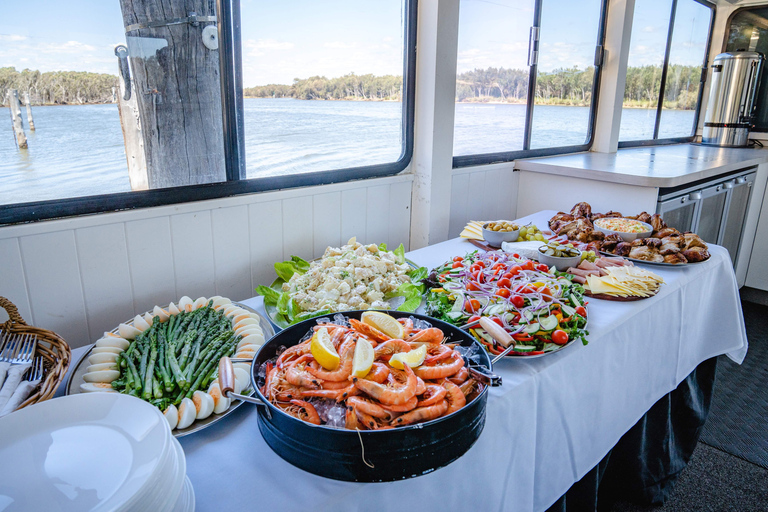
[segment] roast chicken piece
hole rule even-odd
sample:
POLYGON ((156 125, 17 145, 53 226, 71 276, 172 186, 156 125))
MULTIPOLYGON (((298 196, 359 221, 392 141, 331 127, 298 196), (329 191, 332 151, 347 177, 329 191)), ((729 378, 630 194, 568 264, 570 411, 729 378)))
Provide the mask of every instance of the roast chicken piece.
POLYGON ((661 230, 667 227, 666 223, 665 223, 662 218, 659 214, 655 214, 651 216, 650 223, 653 228, 653 231, 656 232, 661 230))
POLYGON ((613 252, 618 244, 623 242, 623 239, 617 234, 606 235, 602 244, 602 250, 609 252, 613 252))
POLYGON ((592 251, 597 255, 600 251, 605 250, 602 246, 604 242, 600 241, 593 241, 588 243, 585 250, 588 251, 592 251))
POLYGON ((576 218, 585 218, 589 219, 592 214, 591 207, 588 203, 584 202, 578 202, 572 209, 570 213, 576 218))
POLYGON ((681 252, 674 253, 668 254, 663 257, 663 261, 666 263, 677 264, 687 263, 688 261, 685 256, 681 252))
POLYGON ((551 228, 553 224, 557 222, 564 221, 573 221, 574 219, 573 215, 563 212, 559 212, 549 220, 549 224, 551 228))
POLYGON ((662 244, 658 249, 660 253, 664 256, 676 254, 680 252, 680 244, 673 240, 679 237, 668 237, 662 240, 662 244))
POLYGON ((651 215, 646 212, 643 212, 637 216, 636 219, 637 220, 641 222, 649 223, 650 225, 651 215))
POLYGON ((629 243, 633 247, 639 247, 645 245, 643 242, 643 239, 636 239, 629 243))
POLYGON ((642 240, 643 245, 657 249, 662 246, 662 242, 660 239, 652 237, 648 237, 643 239, 642 240))
POLYGON ((627 257, 630 253, 633 248, 631 244, 626 242, 622 242, 618 243, 613 253, 619 256, 627 257))
POLYGON ((696 247, 700 247, 706 249, 707 249, 707 245, 699 236, 694 233, 687 232, 683 235, 684 239, 684 249, 688 250, 696 247))
POLYGON ((594 220, 601 218, 622 218, 623 216, 620 212, 610 211, 609 212, 602 214, 604 213, 592 213, 591 219, 594 223, 594 220))
POLYGON ((679 235, 681 234, 677 229, 669 227, 665 227, 658 231, 653 233, 653 236, 658 238, 663 239, 672 235, 679 235))
POLYGON ((628 257, 641 260, 653 262, 664 262, 664 257, 651 247, 645 246, 641 246, 639 247, 633 247, 630 251, 628 257))
POLYGON ((709 259, 710 255, 707 249, 702 247, 697 246, 690 249, 684 250, 683 249, 682 253, 688 261, 693 263, 703 261, 709 259))

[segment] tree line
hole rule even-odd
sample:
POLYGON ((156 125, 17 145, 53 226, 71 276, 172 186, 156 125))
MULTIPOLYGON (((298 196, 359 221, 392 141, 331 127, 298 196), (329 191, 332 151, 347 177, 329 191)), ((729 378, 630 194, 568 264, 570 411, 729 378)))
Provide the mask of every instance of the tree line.
POLYGON ((295 78, 291 85, 277 84, 249 87, 244 89, 244 95, 248 97, 269 98, 292 98, 310 100, 382 100, 400 101, 402 94, 402 77, 393 75, 376 76, 371 74, 359 75, 351 73, 340 77, 328 79, 322 76, 316 76, 304 79, 295 78))
POLYGON ((18 71, 13 67, 1 67, 0 72, 0 104, 5 104, 7 100, 7 90, 12 89, 17 89, 22 97, 24 92, 29 92, 31 104, 75 104, 110 103, 114 101, 113 90, 118 84, 116 75, 85 72, 66 71, 44 72, 26 69, 18 71))

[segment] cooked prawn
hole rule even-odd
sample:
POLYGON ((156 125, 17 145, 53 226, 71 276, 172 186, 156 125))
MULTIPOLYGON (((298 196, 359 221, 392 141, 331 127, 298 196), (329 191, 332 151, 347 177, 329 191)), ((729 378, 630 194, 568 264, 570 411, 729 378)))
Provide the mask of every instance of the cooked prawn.
POLYGON ((312 389, 316 389, 320 388, 320 383, 307 369, 307 362, 314 360, 313 356, 310 354, 306 354, 288 363, 286 367, 285 378, 290 384, 301 387, 312 389))
POLYGON ((445 379, 442 386, 447 390, 446 399, 448 407, 446 414, 450 414, 462 408, 466 403, 466 398, 459 386, 445 379))
POLYGON ((403 404, 399 405, 381 405, 385 409, 394 412, 407 412, 412 410, 416 408, 418 404, 418 400, 417 396, 413 396, 412 398, 403 404))
POLYGON ((352 372, 353 360, 355 345, 355 341, 349 337, 342 345, 340 351, 341 352, 339 366, 334 370, 326 370, 314 364, 306 369, 319 380, 338 382, 347 380, 352 372))
POLYGON ((470 395, 475 389, 477 382, 476 380, 472 379, 468 379, 463 383, 459 386, 465 396, 466 397, 470 395))
POLYGON ((388 422, 395 418, 392 412, 386 409, 372 400, 367 398, 356 396, 347 398, 347 407, 359 410, 371 416, 384 420, 388 422))
POLYGON ((439 380, 455 374, 464 366, 464 359, 454 350, 450 358, 447 360, 441 361, 437 364, 433 366, 422 365, 415 370, 416 375, 425 380, 439 380))
POLYGON ((383 404, 392 405, 398 405, 403 404, 415 396, 415 391, 417 384, 417 380, 413 370, 408 365, 404 365, 404 369, 406 377, 406 383, 397 387, 393 386, 387 386, 363 379, 353 378, 353 382, 357 388, 378 400, 383 404))
POLYGON ((438 328, 431 327, 431 328, 424 329, 406 339, 407 342, 412 343, 426 343, 432 345, 441 344, 444 338, 444 333, 438 328))
POLYGON ((374 353, 374 359, 388 361, 393 354, 401 352, 409 352, 411 349, 411 345, 404 341, 399 339, 393 339, 384 342, 375 348, 374 353))
POLYGON ((379 330, 371 326, 356 319, 349 319, 353 329, 368 339, 377 343, 381 343, 390 340, 391 338, 379 330))
POLYGON ((317 425, 321 425, 321 419, 314 406, 308 402, 302 400, 294 399, 289 402, 299 408, 298 414, 293 415, 304 421, 317 425))
POLYGON ((374 362, 372 367, 368 374, 364 378, 381 384, 386 381, 390 373, 388 366, 382 363, 378 362, 374 362))
POLYGON ((419 407, 393 420, 390 424, 394 426, 408 425, 417 422, 428 421, 439 417, 445 414, 449 407, 446 400, 442 400, 436 404, 424 407, 419 407))
POLYGON ((418 407, 422 407, 432 405, 438 402, 444 398, 447 393, 447 389, 442 386, 437 384, 428 384, 426 387, 426 391, 420 395, 421 397, 417 404, 418 407))
POLYGON ((466 381, 469 377, 469 371, 465 365, 454 375, 447 378, 456 385, 460 385, 466 381))

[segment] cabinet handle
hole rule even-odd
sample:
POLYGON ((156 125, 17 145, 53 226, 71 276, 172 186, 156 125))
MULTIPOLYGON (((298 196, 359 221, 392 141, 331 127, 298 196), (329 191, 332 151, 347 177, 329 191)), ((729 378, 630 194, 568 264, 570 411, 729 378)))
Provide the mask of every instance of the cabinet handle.
POLYGON ((701 193, 697 192, 696 192, 689 194, 689 198, 692 200, 698 200, 702 199, 702 197, 701 193))
POLYGON ((735 182, 734 181, 725 182, 723 186, 727 189, 732 189, 734 186, 735 182))
POLYGON ((745 177, 739 177, 736 179, 736 183, 738 184, 742 184, 746 182, 747 181, 745 177))

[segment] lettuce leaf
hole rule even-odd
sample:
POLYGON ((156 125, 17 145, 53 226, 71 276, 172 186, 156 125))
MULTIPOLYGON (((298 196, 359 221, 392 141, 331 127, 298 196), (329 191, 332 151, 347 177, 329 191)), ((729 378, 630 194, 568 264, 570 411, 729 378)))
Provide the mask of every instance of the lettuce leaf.
POLYGON ((273 289, 263 285, 259 285, 256 289, 256 293, 263 296, 265 304, 272 305, 276 305, 279 299, 280 299, 281 293, 273 289))
POLYGON ((387 244, 385 243, 380 243, 378 247, 380 251, 386 252, 387 250, 387 244))
POLYGON ((397 259, 397 264, 401 264, 405 263, 405 252, 403 244, 401 243, 393 252, 397 259))

